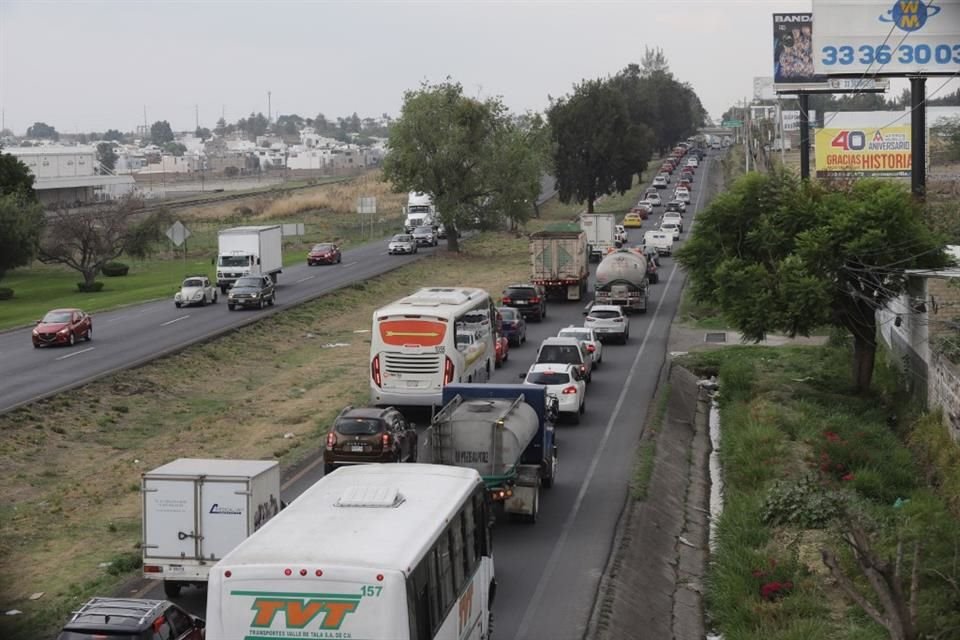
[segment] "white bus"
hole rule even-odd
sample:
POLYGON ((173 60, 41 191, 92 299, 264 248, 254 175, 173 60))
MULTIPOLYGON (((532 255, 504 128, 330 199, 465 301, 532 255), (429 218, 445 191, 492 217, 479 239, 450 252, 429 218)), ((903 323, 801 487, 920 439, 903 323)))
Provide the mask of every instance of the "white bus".
POLYGON ((484 382, 489 380, 495 361, 496 307, 489 294, 478 288, 438 288, 422 288, 410 295, 375 311, 373 317, 370 359, 370 394, 372 404, 384 406, 440 406, 442 402, 442 386, 452 382, 484 382))
POLYGON ((483 480, 475 470, 454 466, 407 463, 343 467, 324 477, 216 564, 210 571, 206 616, 206 640, 281 639, 291 638, 373 640, 489 640, 491 629, 490 609, 495 591, 489 515, 483 480))

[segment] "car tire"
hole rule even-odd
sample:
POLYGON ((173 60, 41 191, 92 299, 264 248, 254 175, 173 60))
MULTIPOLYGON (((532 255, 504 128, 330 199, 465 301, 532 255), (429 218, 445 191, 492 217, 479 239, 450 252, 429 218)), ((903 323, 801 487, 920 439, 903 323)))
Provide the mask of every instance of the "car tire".
POLYGON ((262 297, 261 297, 258 302, 258 309, 262 310, 264 307, 264 301, 262 297))
POLYGON ((579 411, 571 414, 571 420, 574 425, 576 425, 580 424, 581 416, 579 411))
POLYGON ((338 255, 337 262, 337 264, 341 264, 342 262, 342 255, 338 255))
POLYGON ((93 326, 89 327, 85 333, 84 338, 86 342, 88 342, 92 341, 92 327, 93 326))
POLYGON ((218 296, 219 298, 217 291, 214 291, 212 303, 213 301, 213 304, 217 304, 218 302, 218 296))
POLYGON ((71 331, 69 334, 68 342, 69 346, 73 346, 76 342, 76 338, 75 334, 71 331))
POLYGON ((180 302, 175 302, 175 306, 178 310, 182 306, 180 302))
POLYGON ((507 351, 504 355, 502 359, 502 362, 505 363, 508 361, 509 357, 509 351, 507 351))
POLYGON ((503 360, 495 360, 495 366, 494 364, 495 369, 500 369, 502 365, 503 360))
POLYGON ((271 306, 271 307, 275 305, 275 293, 270 299, 268 302, 268 305, 271 306))
POLYGON ((206 306, 207 304, 207 299, 205 293, 201 300, 201 306, 206 306))
POLYGON ((228 310, 230 311, 234 311, 235 309, 235 305, 231 303, 228 303, 228 310))
POLYGON ((585 399, 583 403, 581 403, 579 411, 579 415, 581 415, 585 414, 586 406, 585 399))
POLYGON ((169 581, 165 580, 163 584, 164 592, 168 599, 172 599, 176 598, 180 595, 181 589, 183 585, 179 582, 169 581))
POLYGON ((35 349, 39 349, 40 347, 41 346, 37 343, 33 343, 33 346, 35 349))

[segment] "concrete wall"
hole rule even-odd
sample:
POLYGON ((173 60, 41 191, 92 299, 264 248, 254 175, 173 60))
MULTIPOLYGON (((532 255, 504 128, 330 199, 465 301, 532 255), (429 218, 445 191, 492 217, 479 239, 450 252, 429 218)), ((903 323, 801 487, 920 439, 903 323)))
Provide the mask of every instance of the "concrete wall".
POLYGON ((929 366, 928 387, 929 406, 934 407, 938 406, 942 408, 944 425, 949 431, 954 441, 960 443, 960 368, 952 364, 943 356, 935 353, 929 366))

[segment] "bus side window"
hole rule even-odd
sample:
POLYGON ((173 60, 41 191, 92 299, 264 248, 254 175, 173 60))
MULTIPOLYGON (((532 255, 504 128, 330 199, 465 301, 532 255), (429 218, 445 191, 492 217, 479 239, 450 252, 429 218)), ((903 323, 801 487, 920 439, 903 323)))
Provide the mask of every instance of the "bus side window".
POLYGON ((410 634, 411 640, 431 640, 432 634, 430 603, 430 584, 427 560, 425 557, 413 571, 407 585, 408 595, 408 608, 410 619, 410 634))
POLYGON ((440 581, 441 611, 445 613, 452 607, 455 600, 455 587, 453 569, 453 561, 451 553, 451 546, 450 531, 449 528, 442 533, 438 541, 437 548, 439 576, 440 581))
POLYGON ((474 494, 475 516, 477 531, 477 553, 478 557, 483 557, 491 555, 491 548, 490 531, 488 519, 488 513, 485 499, 482 493, 474 494))
POLYGON ((461 519, 464 551, 463 555, 465 574, 472 577, 478 563, 478 549, 476 544, 475 515, 473 505, 471 500, 463 510, 461 519))
POLYGON ((437 548, 433 547, 427 554, 428 584, 428 591, 430 614, 431 628, 434 629, 438 628, 444 618, 442 616, 441 577, 438 570, 437 553, 437 548))
POLYGON ((462 512, 454 517, 449 529, 452 549, 452 558, 454 582, 454 593, 458 596, 465 587, 465 579, 466 575, 464 561, 464 547, 462 531, 462 512))

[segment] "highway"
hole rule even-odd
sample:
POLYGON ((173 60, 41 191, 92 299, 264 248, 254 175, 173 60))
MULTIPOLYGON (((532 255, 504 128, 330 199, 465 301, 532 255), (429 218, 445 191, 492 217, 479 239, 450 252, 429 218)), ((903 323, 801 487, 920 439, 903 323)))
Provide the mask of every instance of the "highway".
MULTIPOLYGON (((684 276, 671 258, 661 259, 660 282, 652 286, 647 314, 631 316, 630 340, 627 345, 605 344, 602 367, 596 369, 587 392, 587 412, 578 426, 564 423, 558 426, 559 468, 556 485, 542 494, 539 519, 535 524, 502 520, 494 529, 494 554, 498 588, 494 610, 494 637, 498 640, 580 640, 584 635, 613 542, 617 522, 625 503, 636 447, 665 356, 669 326, 678 307, 684 276)), ((515 383, 533 361, 540 341, 568 325, 583 325, 583 303, 549 304, 546 320, 528 324, 528 343, 510 351, 508 362, 494 374, 493 381, 515 383)), ((319 459, 284 482, 283 497, 288 503, 323 476, 319 459)), ((692 216, 708 203, 702 188, 713 163, 709 155, 698 169, 683 238, 690 233, 692 216)), ((205 592, 187 587, 177 600, 195 614, 205 615, 205 592)), ((161 584, 141 583, 135 594, 140 597, 164 598, 161 584)), ((631 229, 630 244, 638 243, 643 233, 653 227, 661 209, 641 229, 631 229)), ((428 459, 422 450, 421 461, 428 459)))

